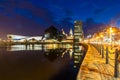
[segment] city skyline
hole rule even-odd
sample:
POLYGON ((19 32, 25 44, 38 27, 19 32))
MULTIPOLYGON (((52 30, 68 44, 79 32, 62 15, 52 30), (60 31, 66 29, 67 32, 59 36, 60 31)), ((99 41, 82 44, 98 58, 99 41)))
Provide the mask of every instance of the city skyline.
POLYGON ((0 3, 0 37, 6 37, 7 34, 11 34, 30 35, 39 35, 43 34, 45 29, 52 25, 53 25, 59 29, 63 28, 66 30, 64 31, 69 31, 70 28, 73 28, 74 20, 82 20, 85 24, 89 25, 89 29, 88 27, 83 28, 86 30, 93 28, 99 27, 105 24, 113 23, 118 27, 120 26, 119 23, 120 22, 119 17, 120 12, 119 7, 120 7, 119 3, 120 1, 118 0, 112 1, 114 0, 105 0, 107 1, 101 0, 74 0, 76 1, 71 0, 67 1, 69 0, 63 1, 65 0, 50 0, 52 1, 44 0, 25 0, 27 1, 22 0, 18 1, 18 0, 11 1, 13 0, 1 0, 0 3), (89 23, 90 21, 90 25, 89 23))
POLYGON ((120 22, 120 0, 0 0, 0 80, 120 80, 120 22))

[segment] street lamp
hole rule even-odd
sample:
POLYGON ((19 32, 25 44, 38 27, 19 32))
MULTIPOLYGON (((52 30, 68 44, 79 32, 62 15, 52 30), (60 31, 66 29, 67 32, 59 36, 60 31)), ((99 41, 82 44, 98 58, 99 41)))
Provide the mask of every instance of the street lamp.
POLYGON ((97 38, 97 45, 99 42, 99 36, 95 37, 97 38))
POLYGON ((113 31, 111 26, 110 29, 110 38, 111 48, 112 50, 112 33, 113 31))
POLYGON ((103 35, 101 33, 100 38, 100 44, 101 42, 100 47, 100 56, 102 53, 102 58, 104 58, 104 52, 103 54, 104 45, 102 45, 103 39, 103 35))
POLYGON ((101 39, 101 45, 103 41, 103 35, 102 34, 100 35, 101 39))

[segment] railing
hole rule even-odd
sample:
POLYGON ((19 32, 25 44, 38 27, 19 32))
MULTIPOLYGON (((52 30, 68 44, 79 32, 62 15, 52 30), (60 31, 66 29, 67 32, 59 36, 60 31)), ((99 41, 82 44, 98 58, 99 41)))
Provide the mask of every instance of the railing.
POLYGON ((117 78, 119 77, 119 61, 118 57, 120 56, 120 50, 114 48, 114 49, 109 46, 105 45, 100 44, 102 45, 98 44, 93 44, 93 45, 97 50, 100 54, 103 59, 105 56, 105 60, 106 64, 108 64, 114 68, 114 77, 117 78), (113 58, 113 56, 114 56, 114 57, 113 58), (110 62, 110 60, 111 60, 111 61, 110 62), (112 63, 111 64, 111 62, 112 62, 112 63), (112 64, 113 63, 115 64, 112 64))

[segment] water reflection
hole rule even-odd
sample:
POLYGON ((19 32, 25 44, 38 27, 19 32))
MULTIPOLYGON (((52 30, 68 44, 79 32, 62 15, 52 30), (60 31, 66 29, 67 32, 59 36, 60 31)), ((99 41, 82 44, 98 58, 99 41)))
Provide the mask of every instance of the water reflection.
POLYGON ((24 51, 29 50, 38 50, 42 51, 40 50, 44 51, 44 55, 47 56, 45 57, 51 61, 53 61, 58 57, 56 56, 61 56, 61 58, 64 58, 64 55, 67 53, 69 53, 69 57, 70 59, 74 59, 74 65, 75 69, 77 67, 79 67, 81 59, 81 56, 85 53, 81 52, 83 50, 83 46, 79 46, 78 49, 75 45, 76 48, 72 49, 72 43, 71 45, 69 44, 43 44, 45 45, 41 44, 33 44, 35 45, 29 44, 31 45, 15 45, 9 46, 7 47, 7 51, 21 51, 26 50, 24 51))
POLYGON ((81 45, 75 45, 73 51, 74 49, 74 68, 79 68, 81 64, 84 57, 85 52, 84 51, 84 47, 81 45))
POLYGON ((29 45, 15 45, 9 46, 7 47, 7 51, 21 51, 26 50, 24 51, 29 50, 37 50, 44 51, 44 55, 47 56, 45 57, 51 61, 53 61, 59 56, 61 56, 61 58, 64 58, 64 56, 67 52, 69 54, 69 58, 72 59, 74 59, 74 66, 75 68, 80 66, 81 59, 83 54, 85 54, 81 51, 83 51, 83 46, 77 45, 79 46, 73 46, 76 48, 72 49, 72 43, 71 45, 69 44, 43 44, 45 45, 41 44, 31 44, 29 45))
POLYGON ((57 49, 49 49, 45 50, 44 54, 46 58, 50 61, 54 61, 57 57, 62 55, 62 54, 66 49, 59 48, 57 49))
POLYGON ((72 45, 68 44, 31 44, 27 45, 15 45, 7 46, 7 51, 16 51, 29 50, 44 50, 51 49, 64 48, 72 48, 72 45))
POLYGON ((69 49, 70 60, 71 59, 73 58, 73 49, 69 49))
MULTIPOLYGON (((79 63, 79 59, 75 59, 75 57, 79 57, 79 55, 74 53, 74 51, 71 46, 73 45, 63 44, 49 44, 41 45, 43 44, 36 45, 38 44, 32 45, 33 44, 29 45, 17 45, 7 46, 7 51, 4 50, 6 50, 6 46, 5 48, 0 48, 1 55, 0 57, 1 61, 0 63, 2 68, 0 69, 0 80, 5 80, 1 78, 2 75, 5 79, 6 77, 6 75, 9 76, 7 80, 11 79, 9 80, 17 80, 19 77, 20 79, 21 80, 50 80, 51 76, 52 77, 55 77, 55 79, 51 79, 52 80, 74 80, 76 79, 72 79, 76 77, 80 65, 77 63, 74 62, 78 60, 79 63), (7 73, 9 74, 5 74, 4 74, 1 72, 7 73), (74 66, 77 66, 77 68, 74 68, 74 66), (23 74, 24 75, 19 75, 19 74, 23 74), (17 79, 13 79, 16 78, 18 78, 17 79), (26 51, 29 50, 31 51, 26 51), (57 77, 56 75, 57 73, 57 77), (17 70, 14 70, 15 69, 17 70), (16 76, 18 77, 15 77, 16 76)), ((82 50, 82 47, 78 48, 81 50, 82 50)))
POLYGON ((16 51, 29 50, 42 50, 42 45, 11 45, 13 46, 8 46, 7 49, 7 51, 16 51))

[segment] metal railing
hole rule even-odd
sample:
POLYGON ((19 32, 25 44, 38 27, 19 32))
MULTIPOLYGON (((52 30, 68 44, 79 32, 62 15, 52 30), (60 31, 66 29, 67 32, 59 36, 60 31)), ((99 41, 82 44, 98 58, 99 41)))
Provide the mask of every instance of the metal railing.
POLYGON ((119 77, 119 65, 118 56, 120 55, 120 51, 117 49, 115 49, 115 50, 111 52, 111 49, 107 48, 109 47, 104 45, 93 44, 93 45, 97 50, 100 54, 103 59, 105 56, 105 60, 106 64, 108 64, 114 68, 114 77, 117 78, 119 77), (111 57, 110 55, 114 55, 114 58, 113 56, 111 57), (110 59, 111 61, 112 59, 112 63, 111 63, 110 59), (114 63, 114 65, 112 64, 113 63, 114 63))

